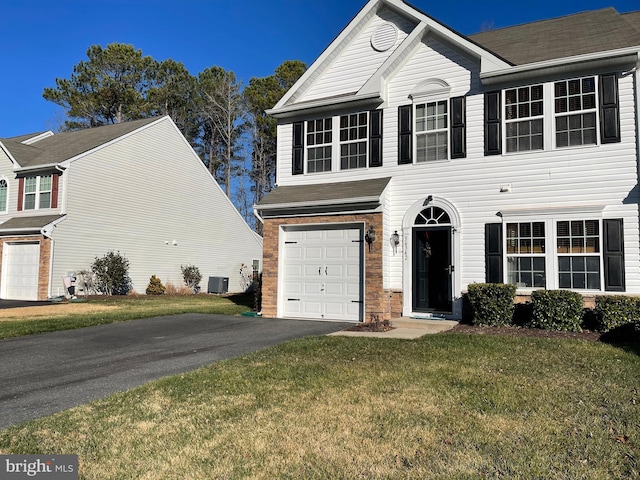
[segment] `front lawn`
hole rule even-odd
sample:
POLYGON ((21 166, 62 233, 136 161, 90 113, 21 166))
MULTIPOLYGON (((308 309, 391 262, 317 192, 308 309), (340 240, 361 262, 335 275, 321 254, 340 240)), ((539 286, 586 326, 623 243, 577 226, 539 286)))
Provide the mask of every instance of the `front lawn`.
POLYGON ((352 337, 313 337, 296 341, 166 379, 53 416, 0 431, 0 453, 54 453, 79 454, 81 479, 259 479, 292 478, 345 479, 363 478, 406 479, 506 478, 513 479, 628 479, 640 476, 640 374, 640 357, 635 353, 597 342, 577 340, 495 336, 451 333, 423 337, 416 341, 352 337))
POLYGON ((251 310, 253 295, 239 295, 221 296, 200 294, 181 296, 162 295, 156 296, 133 296, 93 297, 85 302, 57 304, 53 303, 40 306, 0 309, 0 339, 31 334, 73 329, 96 325, 136 319, 185 313, 236 314, 251 310))

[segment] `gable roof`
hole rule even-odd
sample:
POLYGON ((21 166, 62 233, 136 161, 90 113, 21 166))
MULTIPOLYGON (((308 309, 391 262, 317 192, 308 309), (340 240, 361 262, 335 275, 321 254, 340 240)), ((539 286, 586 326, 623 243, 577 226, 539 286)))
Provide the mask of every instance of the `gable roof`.
POLYGON ((35 135, 15 137, 8 139, 0 139, 0 144, 6 148, 21 168, 34 168, 49 165, 55 165, 84 153, 159 120, 159 117, 151 118, 111 125, 61 133, 47 137, 34 143, 28 145, 21 143, 20 139, 31 138, 35 135))
POLYGON ((488 31, 469 35, 470 39, 517 65, 521 65, 549 60, 640 46, 640 20, 632 15, 621 15, 613 7, 599 10, 583 12, 567 16, 488 31))

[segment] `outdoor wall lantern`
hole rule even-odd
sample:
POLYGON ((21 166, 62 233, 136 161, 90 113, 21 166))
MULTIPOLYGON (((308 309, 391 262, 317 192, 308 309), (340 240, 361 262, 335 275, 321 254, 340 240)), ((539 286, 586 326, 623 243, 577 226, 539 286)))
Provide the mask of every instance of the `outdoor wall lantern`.
POLYGON ((375 241, 376 235, 375 231, 373 227, 374 226, 370 226, 365 235, 365 241, 367 242, 369 249, 370 252, 371 250, 371 244, 375 241))
POLYGON ((397 231, 397 230, 391 235, 390 240, 390 241, 393 251, 394 256, 397 252, 399 243, 400 243, 400 237, 397 231))

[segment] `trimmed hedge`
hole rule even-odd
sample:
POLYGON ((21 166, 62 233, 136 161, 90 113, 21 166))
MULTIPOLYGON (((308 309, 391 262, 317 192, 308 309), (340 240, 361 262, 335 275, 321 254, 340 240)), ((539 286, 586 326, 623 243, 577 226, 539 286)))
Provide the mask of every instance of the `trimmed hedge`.
POLYGON ((513 321, 514 303, 516 289, 515 285, 505 284, 481 283, 468 284, 468 290, 467 297, 472 310, 472 317, 471 322, 475 325, 498 326, 511 325, 513 321))
POLYGON ((640 298, 620 295, 613 295, 611 296, 597 296, 595 300, 595 311, 597 319, 597 327, 600 332, 608 332, 616 328, 632 323, 636 324, 636 328, 640 328, 640 298))
POLYGON ((531 293, 532 311, 531 326, 537 328, 552 330, 582 332, 581 326, 584 307, 584 301, 581 294, 570 290, 536 290, 531 293))

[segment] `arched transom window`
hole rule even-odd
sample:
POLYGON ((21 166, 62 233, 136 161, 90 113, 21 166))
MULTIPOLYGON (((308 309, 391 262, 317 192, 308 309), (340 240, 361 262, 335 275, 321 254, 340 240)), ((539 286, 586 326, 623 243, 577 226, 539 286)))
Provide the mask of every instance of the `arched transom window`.
POLYGON ((421 211, 417 216, 415 220, 414 225, 450 225, 451 221, 449 215, 441 208, 435 206, 431 206, 421 211))

